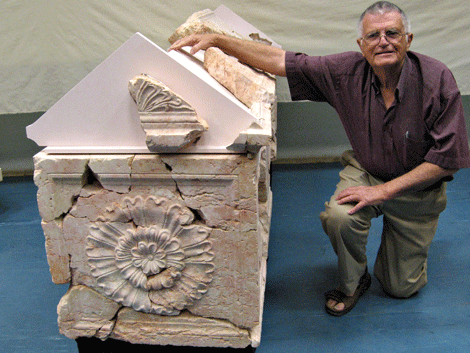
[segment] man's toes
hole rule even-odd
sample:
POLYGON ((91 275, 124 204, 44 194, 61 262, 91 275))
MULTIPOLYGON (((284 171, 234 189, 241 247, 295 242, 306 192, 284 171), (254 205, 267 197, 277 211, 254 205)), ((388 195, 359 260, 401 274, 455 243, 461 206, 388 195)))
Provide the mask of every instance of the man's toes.
POLYGON ((337 302, 337 301, 331 299, 326 303, 327 307, 336 311, 340 311, 344 310, 345 306, 345 304, 341 302, 337 302))
POLYGON ((328 300, 326 305, 331 309, 333 309, 337 303, 337 302, 331 299, 328 300))
POLYGON ((334 307, 335 310, 337 311, 341 311, 345 309, 345 304, 341 302, 339 303, 337 303, 334 307))

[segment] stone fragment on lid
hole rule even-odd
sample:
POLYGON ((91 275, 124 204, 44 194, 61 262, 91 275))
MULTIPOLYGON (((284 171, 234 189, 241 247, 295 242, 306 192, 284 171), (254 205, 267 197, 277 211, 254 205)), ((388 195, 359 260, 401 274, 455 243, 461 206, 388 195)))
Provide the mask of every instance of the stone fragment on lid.
POLYGON ((202 118, 198 117, 196 112, 192 106, 181 97, 161 82, 147 75, 140 75, 135 77, 129 83, 129 90, 132 97, 137 105, 142 128, 146 133, 146 143, 149 150, 158 153, 173 153, 181 150, 197 142, 197 141, 208 128, 207 124, 202 118))
POLYGON ((270 75, 252 68, 246 65, 241 63, 236 59, 226 54, 221 50, 217 48, 210 48, 206 50, 204 58, 204 67, 212 77, 216 79, 219 83, 229 90, 232 94, 249 108, 252 108, 253 104, 258 102, 273 103, 275 100, 275 79, 270 75))
POLYGON ((191 34, 200 34, 215 33, 229 35, 237 38, 241 38, 241 36, 231 29, 228 25, 221 21, 215 16, 213 11, 209 9, 204 9, 206 10, 199 11, 190 16, 181 26, 177 28, 175 32, 169 37, 168 41, 172 44, 178 40, 187 36, 191 34))

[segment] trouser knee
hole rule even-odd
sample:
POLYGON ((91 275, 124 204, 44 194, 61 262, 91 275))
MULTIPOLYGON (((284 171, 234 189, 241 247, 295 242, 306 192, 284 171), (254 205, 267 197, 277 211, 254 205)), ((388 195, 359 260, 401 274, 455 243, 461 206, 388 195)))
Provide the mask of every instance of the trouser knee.
POLYGON ((419 289, 421 289, 425 284, 424 284, 417 289, 416 286, 410 285, 403 285, 399 287, 388 287, 383 286, 383 291, 388 295, 394 298, 402 299, 406 299, 409 298, 418 293, 419 289))
POLYGON ((338 204, 331 205, 327 203, 325 207, 325 211, 320 214, 320 218, 324 231, 330 238, 333 237, 341 236, 342 239, 347 240, 347 238, 352 238, 358 241, 358 234, 367 236, 368 231, 370 227, 370 219, 363 219, 360 214, 349 215, 348 212, 351 207, 347 205, 336 205, 338 204))
POLYGON ((386 294, 395 298, 408 298, 414 295, 427 284, 427 267, 425 262, 423 266, 419 273, 404 275, 406 274, 395 274, 391 275, 389 272, 386 276, 382 271, 378 273, 377 263, 375 270, 375 275, 381 284, 383 289, 386 294))
POLYGON ((339 256, 352 266, 351 261, 363 265, 366 261, 366 247, 368 234, 370 226, 370 221, 365 220, 358 215, 350 215, 346 212, 351 208, 343 205, 336 205, 331 206, 327 204, 324 212, 320 213, 320 217, 324 231, 328 236, 335 252, 339 256))

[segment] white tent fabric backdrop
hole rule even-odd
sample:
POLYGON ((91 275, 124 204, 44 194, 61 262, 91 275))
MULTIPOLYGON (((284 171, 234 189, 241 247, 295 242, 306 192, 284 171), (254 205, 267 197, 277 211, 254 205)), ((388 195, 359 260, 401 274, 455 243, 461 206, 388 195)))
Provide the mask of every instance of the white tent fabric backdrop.
MULTIPOLYGON (((168 48, 167 38, 193 13, 208 8, 214 10, 222 4, 265 33, 286 50, 301 51, 311 55, 323 55, 358 49, 356 42, 357 34, 356 23, 360 13, 374 1, 346 0, 339 2, 320 0, 298 0, 294 2, 270 0, 191 0, 187 1, 135 0, 1 0, 0 5, 0 91, 0 114, 8 114, 46 111, 59 99, 136 32, 140 32, 162 48, 168 48)), ((462 94, 470 95, 470 51, 469 0, 415 0, 411 1, 397 0, 396 4, 406 12, 411 21, 414 38, 411 49, 431 56, 443 62, 453 71, 462 94)), ((280 80, 278 94, 280 102, 289 100, 289 94, 284 81, 280 80)))

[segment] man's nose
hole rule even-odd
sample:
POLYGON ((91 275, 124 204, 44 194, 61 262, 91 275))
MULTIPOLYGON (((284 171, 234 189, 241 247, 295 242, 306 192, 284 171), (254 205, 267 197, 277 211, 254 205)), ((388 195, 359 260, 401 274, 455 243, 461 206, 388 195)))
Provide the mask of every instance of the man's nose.
POLYGON ((386 34, 382 34, 381 36, 380 34, 379 41, 379 45, 383 46, 383 45, 387 46, 386 45, 390 44, 390 42, 387 37, 386 34))

